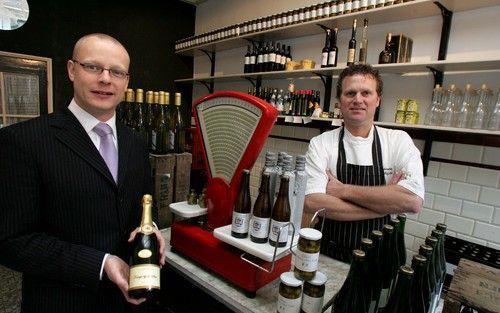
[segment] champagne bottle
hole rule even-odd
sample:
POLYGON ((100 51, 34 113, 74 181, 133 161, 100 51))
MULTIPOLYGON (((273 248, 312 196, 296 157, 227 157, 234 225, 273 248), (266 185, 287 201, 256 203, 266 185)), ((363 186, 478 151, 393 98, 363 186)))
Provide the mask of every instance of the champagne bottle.
POLYGON ((398 238, 398 251, 400 259, 400 265, 402 265, 406 264, 406 258, 407 258, 405 242, 404 236, 406 219, 406 215, 402 213, 397 215, 397 219, 399 220, 399 226, 396 230, 396 231, 398 238))
POLYGON ((399 270, 395 286, 395 291, 389 300, 385 309, 383 312, 386 313, 413 313, 413 308, 411 304, 412 299, 411 294, 412 281, 414 273, 413 269, 410 267, 405 265, 400 267, 399 270))
POLYGON ((337 65, 338 50, 337 43, 338 28, 334 28, 330 38, 329 49, 328 61, 327 63, 328 67, 336 67, 337 65))
POLYGON ((412 287, 411 296, 413 300, 413 313, 426 313, 426 302, 424 295, 426 293, 425 289, 429 286, 424 284, 425 267, 428 260, 423 256, 418 254, 413 256, 412 263, 412 267, 414 271, 414 275, 412 287))
POLYGON ((142 217, 140 228, 135 237, 133 247, 133 253, 130 259, 129 290, 129 296, 133 298, 150 298, 158 294, 160 287, 160 267, 158 245, 156 234, 154 232, 154 228, 152 220, 152 196, 148 194, 143 196, 142 203, 143 208, 142 217))
POLYGON ((375 313, 377 310, 378 302, 382 288, 382 280, 380 258, 380 251, 382 242, 383 234, 380 230, 373 230, 370 234, 370 238, 373 244, 372 253, 372 259, 373 271, 370 273, 373 277, 373 283, 371 296, 370 300, 370 304, 368 308, 368 313, 375 313))
POLYGON ((136 89, 136 116, 134 125, 134 129, 139 133, 144 140, 144 141, 149 147, 150 137, 149 128, 149 124, 147 120, 147 114, 145 111, 144 102, 144 98, 143 89, 136 89))
POLYGON ((441 273, 438 261, 438 240, 436 237, 432 236, 427 236, 425 240, 425 244, 431 246, 433 249, 432 254, 430 260, 431 265, 429 270, 434 272, 434 276, 436 284, 435 283, 434 290, 433 290, 435 295, 438 293, 440 285, 440 273, 441 273))
POLYGON ((289 177, 285 175, 282 175, 281 178, 278 195, 272 211, 272 216, 269 237, 269 241, 270 245, 275 246, 282 247, 286 246, 288 239, 288 230, 289 226, 285 224, 289 223, 291 214, 289 199, 289 177))
POLYGON ((392 34, 393 33, 389 32, 386 37, 386 41, 384 50, 379 54, 379 62, 377 63, 382 64, 395 63, 395 54, 392 48, 392 34))
MULTIPOLYGON (((388 222, 392 227, 393 225, 394 231, 391 237, 392 239, 392 245, 394 250, 393 254, 396 260, 397 267, 404 265, 405 262, 402 261, 400 254, 400 238, 398 232, 400 224, 400 221, 397 219, 392 219, 388 222)), ((394 279, 393 282, 393 286, 395 282, 395 280, 394 279)))
POLYGON ((259 190, 259 194, 257 198, 253 209, 252 216, 250 223, 250 237, 251 241, 258 243, 263 243, 267 242, 268 238, 270 222, 271 212, 271 202, 269 193, 270 179, 270 174, 264 172, 261 177, 261 184, 259 190))
POLYGON ((424 282, 426 279, 429 286, 429 293, 427 294, 424 288, 424 296, 426 301, 425 303, 427 312, 430 312, 436 286, 436 280, 434 274, 434 270, 433 270, 431 261, 433 248, 426 244, 424 244, 419 247, 419 254, 423 256, 427 259, 426 268, 425 266, 424 282))
POLYGON ((183 153, 185 150, 185 128, 183 119, 182 114, 180 110, 181 102, 181 93, 175 93, 175 108, 171 112, 169 128, 169 152, 178 153, 183 153))
POLYGON ((374 280, 375 279, 374 272, 376 270, 374 262, 375 262, 374 258, 373 241, 368 238, 361 238, 361 250, 365 252, 366 258, 365 256, 364 269, 364 274, 365 280, 363 286, 364 287, 366 304, 367 312, 369 311, 372 295, 375 291, 376 284, 374 280))
POLYGON ((324 46, 322 50, 321 63, 321 67, 323 68, 328 66, 328 59, 330 47, 331 35, 331 31, 330 29, 326 29, 325 42, 324 46))
POLYGON ((359 57, 359 63, 364 64, 366 64, 367 60, 367 52, 368 40, 367 36, 368 26, 368 19, 364 19, 364 25, 362 33, 362 39, 360 44, 359 57))
POLYGON ((169 112, 168 103, 165 102, 169 99, 169 93, 161 91, 159 93, 159 100, 160 108, 159 114, 156 120, 154 129, 152 132, 152 140, 155 144, 153 153, 158 154, 167 154, 168 150, 168 142, 169 112))
POLYGON ((348 46, 347 66, 354 64, 356 57, 356 29, 357 19, 354 19, 353 22, 351 39, 350 40, 348 46))
POLYGON ((133 119, 133 103, 135 98, 134 95, 135 95, 133 89, 128 89, 126 90, 125 107, 124 105, 123 120, 124 124, 130 127, 132 119, 133 119))
POLYGON ((332 308, 332 313, 365 313, 367 310, 364 290, 363 286, 364 282, 364 273, 363 268, 365 260, 365 251, 355 249, 352 253, 352 262, 346 279, 334 300, 334 304, 332 308))
POLYGON ((380 253, 381 270, 382 280, 382 287, 378 303, 378 310, 385 308, 389 295, 391 285, 392 281, 396 274, 395 273, 397 266, 396 261, 394 257, 394 252, 396 248, 392 246, 392 241, 391 239, 394 231, 394 227, 388 224, 383 226, 383 236, 381 248, 380 253))
POLYGON ((239 191, 238 192, 235 203, 232 217, 231 236, 238 238, 245 238, 248 236, 250 217, 251 210, 250 187, 250 172, 248 169, 244 169, 242 174, 239 191))
POLYGON ((148 133, 147 138, 148 136, 147 146, 148 150, 152 152, 152 130, 154 118, 154 105, 153 103, 154 95, 153 91, 147 91, 146 94, 146 98, 145 105, 147 133, 148 133))
POLYGON ((440 264, 443 275, 443 280, 442 278, 443 282, 446 275, 446 264, 445 249, 445 245, 447 225, 443 223, 439 223, 437 224, 436 225, 436 229, 442 232, 442 240, 440 241, 439 248, 441 252, 440 264))
POLYGON ((436 255, 435 270, 439 283, 442 284, 443 282, 444 276, 446 269, 442 267, 442 265, 444 257, 441 245, 444 243, 444 233, 439 230, 435 229, 431 231, 431 236, 432 236, 438 239, 438 241, 436 247, 436 255))

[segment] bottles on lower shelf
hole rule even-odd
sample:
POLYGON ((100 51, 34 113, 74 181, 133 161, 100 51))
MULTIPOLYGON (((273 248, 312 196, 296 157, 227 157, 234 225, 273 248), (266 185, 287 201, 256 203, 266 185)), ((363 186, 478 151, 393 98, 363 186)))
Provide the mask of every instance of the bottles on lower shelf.
POLYGON ((275 45, 274 41, 269 41, 267 42, 262 42, 257 45, 252 46, 248 45, 244 60, 244 73, 268 72, 271 71, 281 71, 285 70, 286 63, 292 61, 291 47, 284 44, 282 46, 278 41, 275 45))

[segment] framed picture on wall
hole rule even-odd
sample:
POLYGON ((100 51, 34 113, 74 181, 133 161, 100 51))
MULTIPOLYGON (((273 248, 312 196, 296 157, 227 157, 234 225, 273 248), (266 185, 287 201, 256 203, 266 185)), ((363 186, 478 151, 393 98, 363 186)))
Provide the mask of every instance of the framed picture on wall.
POLYGON ((4 127, 19 122, 52 112, 53 108, 52 95, 52 60, 48 58, 0 51, 0 127, 4 127))

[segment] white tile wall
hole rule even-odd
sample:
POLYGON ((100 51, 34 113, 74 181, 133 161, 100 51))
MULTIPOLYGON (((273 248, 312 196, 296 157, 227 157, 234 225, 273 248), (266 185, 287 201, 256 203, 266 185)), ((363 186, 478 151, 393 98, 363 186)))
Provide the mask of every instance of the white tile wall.
POLYGON ((413 246, 411 248, 414 252, 418 252, 421 245, 425 244, 425 240, 424 238, 416 237, 414 239, 413 246))
POLYGON ((481 192, 479 198, 479 202, 496 206, 500 206, 500 190, 497 188, 481 187, 481 192))
POLYGON ((407 220, 406 222, 405 229, 405 233, 412 235, 417 237, 424 238, 428 235, 429 231, 429 225, 415 221, 411 220, 407 220))
POLYGON ((418 221, 426 224, 433 225, 434 225, 438 223, 444 223, 445 221, 445 213, 436 211, 431 209, 423 208, 420 212, 418 221))
POLYGON ((473 184, 478 185, 482 185, 492 187, 498 187, 498 183, 500 180, 500 171, 497 171, 489 169, 484 169, 476 167, 469 167, 467 182, 473 184))
POLYGON ((455 164, 446 163, 442 163, 439 168, 439 177, 441 178, 448 179, 456 181, 460 181, 464 182, 466 180, 467 172, 468 168, 464 166, 455 164))
POLYGON ((493 223, 497 225, 500 225, 500 208, 495 208, 495 211, 493 219, 493 223))
POLYGON ((446 217, 445 222, 449 229, 458 233, 460 233, 470 235, 472 234, 474 226, 474 221, 471 219, 465 218, 458 216, 450 214, 447 214, 446 217))
POLYGON ((474 228, 473 236, 482 239, 493 242, 499 244, 500 242, 500 226, 498 226, 486 223, 480 222, 476 222, 476 224, 474 228))
POLYGON ((480 187, 476 185, 453 181, 451 184, 450 191, 449 195, 452 197, 473 201, 477 201, 479 197, 480 187))
POLYGON ((484 150, 483 163, 491 165, 500 166, 500 156, 499 158, 500 152, 500 148, 496 147, 484 147, 484 150))
POLYGON ((432 146, 431 155, 431 157, 447 159, 451 159, 452 155, 453 148, 453 144, 452 143, 442 142, 434 142, 432 146))
POLYGON ((459 215, 461 210, 462 204, 462 200, 457 199, 449 197, 442 196, 440 195, 436 195, 435 198, 434 205, 433 209, 444 212, 459 215))
POLYGON ((430 177, 438 177, 439 167, 440 169, 440 164, 439 162, 431 161, 430 160, 427 171, 427 176, 430 177))
POLYGON ((478 220, 486 222, 490 222, 492 219, 494 211, 494 207, 474 202, 464 201, 462 208, 461 216, 471 218, 471 219, 478 220))
POLYGON ((434 205, 434 198, 435 198, 434 194, 427 192, 426 192, 423 206, 427 208, 432 208, 434 205))
POLYGON ((434 193, 444 195, 448 195, 451 182, 448 180, 437 178, 426 176, 424 182, 426 190, 431 191, 434 193))
POLYGON ((454 144, 452 159, 461 161, 477 163, 481 163, 482 158, 483 154, 483 148, 482 146, 463 144, 454 144))
POLYGON ((487 244, 488 243, 484 240, 483 240, 473 237, 461 234, 457 234, 455 237, 460 239, 472 242, 478 244, 483 245, 483 246, 487 244))

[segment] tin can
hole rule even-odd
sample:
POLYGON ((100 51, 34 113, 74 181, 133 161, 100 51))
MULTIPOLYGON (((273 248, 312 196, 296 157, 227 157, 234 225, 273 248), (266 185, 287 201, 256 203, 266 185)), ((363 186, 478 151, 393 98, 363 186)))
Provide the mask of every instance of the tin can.
POLYGON ((405 122, 405 111, 399 110, 396 112, 395 119, 395 123, 404 124, 405 122))
POLYGON ((418 102, 416 100, 412 99, 410 99, 409 101, 408 99, 406 110, 408 112, 418 112, 418 102))
POLYGON ((404 117, 404 123, 407 124, 417 124, 418 118, 418 113, 416 112, 410 111, 406 111, 404 117))
POLYGON ((407 109, 407 107, 408 99, 398 99, 396 109, 396 111, 406 111, 407 109))

